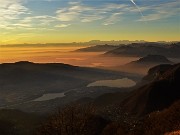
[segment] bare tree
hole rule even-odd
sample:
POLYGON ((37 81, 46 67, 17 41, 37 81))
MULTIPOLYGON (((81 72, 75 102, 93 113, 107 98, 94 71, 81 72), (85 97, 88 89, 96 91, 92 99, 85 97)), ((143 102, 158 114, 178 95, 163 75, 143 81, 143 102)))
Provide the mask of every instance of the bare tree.
POLYGON ((38 135, 94 135, 98 133, 96 132, 102 132, 99 130, 102 130, 106 124, 107 123, 106 120, 105 120, 98 116, 94 115, 95 113, 95 107, 94 109, 93 105, 79 105, 75 104, 77 105, 69 105, 62 109, 59 109, 56 114, 52 116, 48 122, 42 125, 41 129, 39 130, 38 135))

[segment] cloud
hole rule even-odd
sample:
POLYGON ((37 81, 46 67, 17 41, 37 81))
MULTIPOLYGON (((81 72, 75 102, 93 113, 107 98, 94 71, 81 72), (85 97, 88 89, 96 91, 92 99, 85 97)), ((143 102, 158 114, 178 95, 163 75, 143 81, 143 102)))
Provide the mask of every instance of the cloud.
POLYGON ((144 14, 144 18, 139 19, 138 21, 154 21, 162 19, 168 18, 175 15, 178 15, 180 11, 180 3, 179 1, 175 1, 173 2, 168 2, 157 5, 145 6, 147 7, 140 8, 147 14, 144 14))
POLYGON ((107 18, 103 24, 104 25, 110 25, 115 23, 121 20, 122 16, 120 16, 124 13, 113 13, 108 19, 107 18))
POLYGON ((26 14, 30 14, 30 13, 29 9, 24 6, 23 5, 21 0, 0 0, 0 24, 1 22, 0 28, 4 28, 9 29, 7 28, 12 29, 8 26, 14 23, 14 21, 18 21, 16 20, 20 19, 20 16, 26 14))
POLYGON ((17 29, 32 30, 36 29, 36 30, 40 29, 42 30, 46 30, 44 29, 50 30, 50 28, 48 28, 53 22, 57 21, 56 17, 47 15, 42 15, 36 16, 38 15, 33 15, 31 11, 25 6, 24 5, 27 0, 0 0, 0 29, 13 30, 17 29))
POLYGON ((61 25, 57 25, 54 27, 60 28, 64 28, 70 26, 72 24, 59 24, 61 25))
MULTIPOLYGON (((50 15, 39 13, 35 13, 35 11, 30 11, 33 9, 29 9, 25 6, 26 2, 35 2, 31 0, 0 0, 0 29, 14 30, 17 29, 34 30, 34 29, 38 30, 42 29, 43 30, 47 29, 48 30, 56 30, 57 27, 62 28, 67 27, 76 23, 89 23, 98 22, 98 23, 106 26, 108 25, 112 25, 124 20, 125 21, 131 19, 135 19, 131 21, 154 21, 171 17, 178 14, 180 9, 179 10, 180 2, 176 1, 156 3, 154 5, 151 1, 151 5, 145 3, 141 2, 140 6, 141 10, 144 14, 144 17, 139 18, 138 9, 134 7, 131 3, 124 3, 122 2, 118 4, 111 2, 103 2, 100 4, 95 5, 91 4, 86 4, 86 2, 81 1, 75 1, 67 2, 67 5, 58 9, 54 9, 53 13, 47 13, 50 15), (136 14, 137 19, 131 18, 131 16, 136 14), (141 6, 145 4, 147 6, 141 6)), ((41 0, 46 1, 52 2, 57 0, 41 0)))
POLYGON ((70 4, 69 2, 69 7, 63 8, 60 9, 56 11, 57 17, 60 21, 71 21, 81 19, 82 16, 87 15, 89 14, 86 12, 89 12, 93 10, 93 8, 88 6, 85 6, 79 3, 80 2, 76 3, 74 1, 72 5, 72 1, 70 4))
POLYGON ((113 4, 113 3, 96 6, 88 6, 83 4, 79 2, 69 2, 69 4, 68 6, 64 8, 60 8, 60 9, 56 11, 58 21, 66 22, 79 21, 84 23, 97 21, 99 20, 106 21, 102 23, 105 25, 108 25, 113 24, 117 21, 120 16, 120 14, 122 14, 124 13, 120 11, 129 6, 125 4, 113 4), (111 19, 113 20, 110 20, 111 19))
POLYGON ((78 12, 72 11, 63 11, 61 10, 60 12, 60 10, 56 12, 58 14, 57 17, 60 21, 69 21, 76 20, 78 18, 79 14, 78 12))
POLYGON ((25 17, 24 19, 20 20, 20 23, 25 24, 29 24, 34 25, 38 26, 36 25, 43 26, 41 25, 45 26, 49 25, 54 22, 57 21, 56 17, 46 15, 42 15, 40 16, 33 16, 25 17))
POLYGON ((76 5, 80 4, 80 1, 71 1, 67 3, 71 5, 76 5))
POLYGON ((0 17, 1 21, 11 20, 15 19, 19 19, 19 16, 23 14, 27 14, 31 13, 27 11, 29 11, 27 7, 23 6, 21 1, 17 0, 9 1, 11 0, 0 0, 0 17))
POLYGON ((81 18, 81 22, 91 22, 103 19, 104 17, 103 16, 93 15, 85 15, 87 16, 82 16, 81 18))

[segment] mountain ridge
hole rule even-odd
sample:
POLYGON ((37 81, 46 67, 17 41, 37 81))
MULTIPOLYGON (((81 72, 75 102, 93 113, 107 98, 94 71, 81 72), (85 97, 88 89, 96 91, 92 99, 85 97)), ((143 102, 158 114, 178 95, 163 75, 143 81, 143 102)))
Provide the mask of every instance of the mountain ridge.
POLYGON ((156 79, 153 79, 153 81, 135 90, 130 94, 128 98, 125 99, 122 103, 123 107, 126 111, 131 112, 136 115, 140 115, 139 116, 147 114, 152 112, 155 111, 161 110, 169 106, 174 102, 179 99, 180 99, 180 91, 179 93, 180 87, 179 83, 180 77, 180 64, 176 64, 174 65, 168 65, 172 67, 171 68, 167 67, 165 71, 161 74, 157 74, 157 75, 156 79))
POLYGON ((94 45, 96 46, 92 46, 78 49, 72 52, 105 52, 118 48, 118 46, 116 45, 94 45))
POLYGON ((128 56, 143 57, 149 54, 154 55, 162 55, 166 57, 179 58, 180 58, 180 53, 179 55, 180 49, 180 42, 176 43, 173 43, 169 45, 158 43, 133 43, 128 45, 120 46, 119 47, 119 48, 109 51, 105 53, 104 52, 104 56, 128 56))

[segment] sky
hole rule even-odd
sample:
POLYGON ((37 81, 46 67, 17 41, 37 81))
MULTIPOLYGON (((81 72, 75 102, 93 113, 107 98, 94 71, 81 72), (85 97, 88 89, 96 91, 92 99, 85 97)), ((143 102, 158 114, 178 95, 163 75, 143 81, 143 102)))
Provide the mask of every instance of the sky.
POLYGON ((109 0, 0 0, 0 44, 32 43, 46 43, 85 42, 91 40, 135 40, 158 41, 179 41, 180 29, 180 0, 109 0))

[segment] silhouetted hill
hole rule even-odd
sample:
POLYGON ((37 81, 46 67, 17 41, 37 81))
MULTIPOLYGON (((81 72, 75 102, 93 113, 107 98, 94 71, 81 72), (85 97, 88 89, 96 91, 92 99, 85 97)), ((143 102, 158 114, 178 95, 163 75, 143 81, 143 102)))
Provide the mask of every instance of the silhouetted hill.
POLYGON ((141 64, 148 63, 171 63, 171 61, 169 61, 166 57, 159 55, 148 55, 144 57, 139 59, 139 60, 136 61, 136 63, 143 63, 141 64))
POLYGON ((168 70, 170 70, 172 67, 172 65, 168 64, 162 64, 160 65, 155 66, 151 68, 150 68, 146 76, 143 77, 142 81, 145 81, 150 82, 158 80, 159 75, 160 76, 168 70))
POLYGON ((112 45, 95 45, 97 46, 92 46, 84 48, 82 48, 74 51, 77 52, 105 52, 118 48, 118 46, 112 45))
POLYGON ((145 78, 148 76, 153 80, 152 82, 145 85, 132 92, 129 97, 122 102, 122 104, 124 108, 127 112, 130 112, 136 115, 142 115, 150 113, 154 111, 161 110, 168 107, 169 106, 174 102, 180 99, 180 87, 179 83, 180 77, 180 64, 175 64, 175 65, 163 66, 163 70, 161 70, 160 66, 150 69, 149 73, 145 78), (157 75, 149 75, 149 74, 153 74, 152 73, 157 75), (155 79, 154 80, 152 76, 154 76, 155 79), (153 72, 156 71, 156 73, 153 72), (160 70, 157 69, 159 68, 160 70))
POLYGON ((32 111, 45 112, 50 111, 55 108, 62 105, 84 97, 95 97, 101 94, 106 93, 112 89, 94 88, 96 87, 88 88, 86 87, 88 84, 99 80, 110 79, 118 79, 124 77, 124 74, 117 72, 99 69, 93 68, 81 67, 75 66, 59 63, 54 63, 38 64, 25 61, 21 61, 21 62, 0 64, 0 93, 1 91, 0 99, 0 109, 5 107, 19 109, 25 111, 32 111), (32 101, 35 99, 45 94, 49 94, 50 93, 65 93, 65 97, 61 99, 60 98, 49 101, 38 102, 32 101))
POLYGON ((178 43, 174 43, 169 45, 161 43, 156 43, 156 42, 154 43, 133 43, 129 45, 120 46, 119 48, 106 52, 104 55, 111 56, 132 56, 143 57, 149 54, 154 55, 162 55, 166 57, 174 57, 179 58, 180 56, 180 42, 178 43))
POLYGON ((150 68, 151 68, 157 65, 164 64, 170 64, 174 63, 172 62, 165 57, 160 55, 148 55, 146 56, 141 58, 135 61, 133 61, 124 65, 121 66, 111 67, 113 69, 126 72, 141 74, 146 74, 150 68))
POLYGON ((54 88, 55 89, 60 89, 62 90, 66 88, 74 88, 74 84, 76 86, 80 86, 83 84, 88 84, 88 83, 93 81, 107 78, 111 78, 119 76, 121 74, 115 74, 118 72, 115 72, 104 70, 99 69, 82 67, 72 66, 67 64, 57 63, 37 64, 29 62, 25 62, 23 61, 21 62, 1 64, 0 65, 0 88, 1 90, 12 87, 13 89, 18 88, 20 89, 29 88, 31 89, 37 86, 42 89, 46 90, 51 89, 52 92, 54 88), (67 84, 71 84, 72 85, 67 85, 67 84))
POLYGON ((156 65, 163 64, 169 64, 173 63, 166 58, 166 57, 159 55, 148 55, 144 57, 143 57, 136 61, 131 61, 133 62, 128 63, 125 65, 123 66, 128 67, 133 67, 131 68, 138 67, 140 68, 145 67, 152 67, 156 65))

